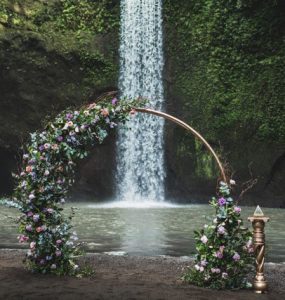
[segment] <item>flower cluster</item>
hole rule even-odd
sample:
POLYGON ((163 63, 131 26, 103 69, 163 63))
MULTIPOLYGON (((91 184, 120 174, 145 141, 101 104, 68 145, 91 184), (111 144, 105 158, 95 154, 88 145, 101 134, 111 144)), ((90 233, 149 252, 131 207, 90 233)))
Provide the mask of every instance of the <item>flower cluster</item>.
POLYGON ((183 279, 199 286, 219 289, 226 288, 241 288, 249 286, 246 276, 253 266, 254 261, 253 252, 252 234, 249 230, 243 227, 243 222, 240 215, 241 211, 240 207, 236 205, 230 195, 230 190, 228 185, 224 182, 220 182, 219 191, 219 196, 210 200, 210 205, 215 209, 216 214, 211 225, 204 225, 203 229, 199 231, 195 231, 196 247, 197 253, 194 268, 187 271, 183 279))
POLYGON ((18 180, 18 184, 15 190, 14 200, 23 214, 20 219, 19 231, 20 229, 19 243, 30 243, 26 261, 33 271, 44 273, 65 274, 75 274, 79 267, 74 263, 73 258, 79 251, 76 233, 71 233, 71 223, 72 213, 68 219, 62 214, 63 206, 69 187, 74 183, 76 160, 86 157, 92 145, 102 142, 110 130, 116 127, 117 123, 125 123, 133 109, 141 102, 135 100, 129 101, 106 98, 104 101, 86 106, 78 110, 67 110, 60 114, 51 122, 47 123, 43 131, 31 134, 31 142, 24 148, 23 160, 20 174, 15 176, 18 180))

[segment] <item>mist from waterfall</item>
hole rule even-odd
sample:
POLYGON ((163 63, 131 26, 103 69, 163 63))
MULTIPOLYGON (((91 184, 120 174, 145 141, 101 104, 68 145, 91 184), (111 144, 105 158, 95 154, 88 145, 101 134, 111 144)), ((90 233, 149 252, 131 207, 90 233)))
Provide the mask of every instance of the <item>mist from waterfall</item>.
MULTIPOLYGON (((162 79, 163 63, 162 0, 121 0, 121 30, 120 53, 120 72, 119 83, 120 97, 131 99, 139 97, 147 98, 149 102, 147 106, 158 110, 162 110, 164 101, 163 94, 163 84, 162 79)), ((153 116, 144 114, 138 114, 125 125, 131 129, 119 128, 117 143, 117 172, 116 176, 117 186, 117 200, 142 202, 144 201, 157 202, 164 201, 164 179, 165 175, 164 164, 164 144, 163 137, 164 119, 153 116)))

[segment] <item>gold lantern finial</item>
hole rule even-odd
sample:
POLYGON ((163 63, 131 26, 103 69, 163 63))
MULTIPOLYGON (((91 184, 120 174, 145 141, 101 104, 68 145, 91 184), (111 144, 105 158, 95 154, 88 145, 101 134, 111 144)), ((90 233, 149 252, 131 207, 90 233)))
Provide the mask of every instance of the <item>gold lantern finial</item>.
POLYGON ((265 249, 265 236, 264 231, 265 223, 269 221, 269 218, 264 216, 264 214, 261 209, 259 205, 255 209, 253 216, 248 218, 248 219, 252 224, 254 230, 253 233, 254 246, 256 259, 256 273, 253 285, 256 293, 265 293, 267 290, 267 283, 264 276, 264 263, 265 257, 264 259, 265 249))

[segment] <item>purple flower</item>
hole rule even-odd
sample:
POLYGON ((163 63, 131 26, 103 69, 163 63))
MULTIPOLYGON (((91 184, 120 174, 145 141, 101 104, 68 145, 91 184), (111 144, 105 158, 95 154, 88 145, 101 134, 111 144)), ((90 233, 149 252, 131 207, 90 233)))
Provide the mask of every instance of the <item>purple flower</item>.
POLYGON ((225 234, 225 228, 222 226, 221 225, 218 229, 218 234, 222 235, 225 234))
POLYGON ((117 98, 113 98, 111 102, 114 107, 118 101, 118 99, 117 98))
POLYGON ((23 243, 29 240, 29 237, 28 237, 24 235, 20 235, 18 238, 20 243, 23 243))
POLYGON ((27 231, 31 232, 32 230, 32 225, 28 224, 30 225, 26 225, 26 227, 25 227, 27 231))
POLYGON ((39 148, 40 151, 43 151, 45 149, 44 145, 40 145, 39 148))
POLYGON ((32 165, 33 164, 35 164, 36 160, 34 159, 32 159, 27 162, 32 165))
POLYGON ((55 254, 57 257, 61 256, 62 252, 60 250, 56 250, 55 254))
POLYGON ((66 113, 66 118, 67 120, 71 120, 73 117, 74 116, 70 113, 68 113, 67 115, 66 113))
POLYGON ((223 253, 221 251, 217 251, 215 255, 217 258, 222 259, 223 257, 223 253))
POLYGON ((43 259, 41 259, 40 262, 41 265, 45 264, 45 260, 43 259))
POLYGON ((35 172, 31 172, 30 174, 33 180, 34 179, 36 178, 36 173, 35 172))
POLYGON ((208 262, 206 260, 202 260, 200 263, 202 267, 203 265, 203 267, 207 266, 208 262))
POLYGON ((222 197, 218 199, 218 202, 219 206, 224 206, 226 203, 226 199, 222 197))
POLYGON ((234 261, 239 261, 240 259, 240 255, 236 252, 233 257, 232 257, 234 261))
POLYGON ((62 240, 57 240, 56 243, 58 245, 60 245, 62 242, 62 240))
POLYGON ((62 142, 63 141, 63 137, 62 136, 58 136, 57 139, 58 142, 62 142))
POLYGON ((27 214, 28 217, 32 217, 33 215, 33 214, 30 210, 27 214))
POLYGON ((238 214, 241 212, 241 208, 237 206, 234 207, 234 212, 238 214))
POLYGON ((34 222, 38 222, 40 218, 41 217, 37 214, 33 215, 33 220, 34 222))

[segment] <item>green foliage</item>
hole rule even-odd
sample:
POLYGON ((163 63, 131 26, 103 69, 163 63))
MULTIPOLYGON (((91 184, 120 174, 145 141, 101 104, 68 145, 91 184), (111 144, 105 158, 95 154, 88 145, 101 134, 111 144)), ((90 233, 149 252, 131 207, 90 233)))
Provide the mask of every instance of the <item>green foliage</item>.
POLYGON ((167 54, 173 61, 175 75, 174 84, 184 98, 185 114, 195 126, 201 128, 212 140, 221 140, 224 145, 225 135, 227 145, 239 139, 245 141, 251 140, 260 141, 285 142, 285 109, 284 104, 285 88, 283 79, 285 75, 284 61, 285 57, 284 31, 285 25, 285 7, 283 1, 244 1, 236 0, 228 1, 224 0, 220 1, 207 0, 199 1, 169 1, 165 1, 166 39, 167 54))
MULTIPOLYGON (((78 59, 85 78, 83 85, 88 86, 103 86, 112 83, 117 76, 118 68, 116 60, 116 56, 118 45, 119 19, 119 4, 115 1, 61 0, 56 1, 38 0, 11 1, 3 0, 0 4, 0 24, 5 27, 2 33, 6 39, 8 35, 19 34, 25 39, 31 38, 37 39, 48 52, 55 52, 68 60, 78 59), (107 45, 105 45, 105 34, 110 34, 107 45)), ((30 59, 30 56, 26 56, 25 59, 30 59)), ((44 68, 45 65, 38 61, 44 68)))
POLYGON ((221 181, 219 191, 219 199, 213 198, 210 203, 216 212, 216 216, 212 224, 206 225, 199 231, 195 231, 196 247, 197 253, 194 268, 189 270, 183 277, 185 281, 204 287, 219 289, 230 288, 242 288, 250 286, 247 280, 248 272, 252 270, 254 262, 252 236, 251 232, 242 227, 243 223, 240 216, 240 207, 236 206, 233 200, 230 196, 230 191, 227 185, 221 181))

